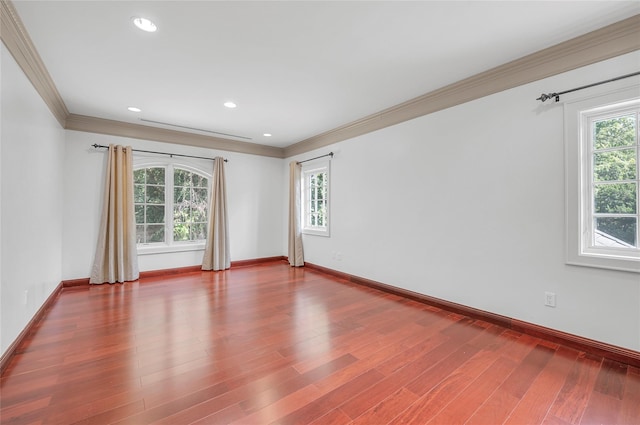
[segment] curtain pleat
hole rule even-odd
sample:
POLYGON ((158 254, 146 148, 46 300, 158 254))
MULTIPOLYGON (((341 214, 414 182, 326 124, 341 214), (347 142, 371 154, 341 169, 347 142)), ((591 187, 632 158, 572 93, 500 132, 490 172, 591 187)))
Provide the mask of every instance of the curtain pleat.
POLYGON ((224 169, 224 159, 221 157, 216 157, 214 161, 214 170, 212 184, 211 202, 210 206, 208 228, 208 233, 202 267, 202 270, 224 270, 230 268, 229 232, 228 225, 226 194, 226 185, 224 169))
POLYGON ((304 261, 301 226, 301 184, 300 180, 301 174, 301 165, 295 161, 291 161, 290 166, 289 197, 289 218, 288 241, 288 259, 291 266, 298 267, 304 266, 304 261))
POLYGON ((105 180, 103 204, 97 245, 89 283, 95 284, 123 282, 137 280, 139 276, 136 242, 136 233, 134 209, 133 170, 133 160, 131 147, 109 145, 106 174, 105 180))

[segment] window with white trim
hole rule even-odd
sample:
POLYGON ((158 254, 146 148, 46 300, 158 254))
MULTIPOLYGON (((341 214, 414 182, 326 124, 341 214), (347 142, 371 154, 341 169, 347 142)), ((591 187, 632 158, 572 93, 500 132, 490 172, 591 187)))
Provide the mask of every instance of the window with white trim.
POLYGON ((640 272, 640 149, 639 138, 640 98, 627 98, 621 93, 614 93, 602 98, 593 98, 565 106, 565 123, 567 127, 567 190, 568 262, 575 264, 640 272))
POLYGON ((188 166, 168 163, 170 164, 154 164, 134 169, 134 192, 137 242, 139 248, 161 248, 179 250, 187 245, 204 245, 207 233, 207 222, 210 176, 188 166))
POLYGON ((329 236, 329 215, 330 161, 323 161, 307 165, 302 167, 302 213, 303 233, 316 235, 329 236))

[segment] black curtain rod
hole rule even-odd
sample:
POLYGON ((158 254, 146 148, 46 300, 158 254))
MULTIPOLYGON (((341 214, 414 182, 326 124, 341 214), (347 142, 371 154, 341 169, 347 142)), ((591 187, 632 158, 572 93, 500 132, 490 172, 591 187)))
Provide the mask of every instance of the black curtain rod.
MULTIPOLYGON (((214 160, 214 158, 203 157, 190 155, 170 153, 154 151, 143 150, 137 149, 132 149, 132 151, 137 152, 139 152, 155 154, 167 155, 171 157, 175 156, 192 158, 210 160, 214 160)), ((96 144, 91 145, 96 149, 99 148, 109 148, 109 146, 96 144)), ((228 162, 228 160, 224 158, 224 162, 228 162)))
POLYGON ((638 75, 640 75, 640 72, 636 72, 621 76, 591 84, 572 89, 557 93, 542 94, 539 98, 535 99, 544 102, 549 99, 554 98, 557 103, 560 99, 560 95, 584 89, 603 84, 627 78, 638 75))
POLYGON ((309 159, 296 162, 299 164, 310 161, 321 158, 325 157, 330 156, 333 158, 334 153, 332 152, 330 152, 330 153, 316 157, 309 159))

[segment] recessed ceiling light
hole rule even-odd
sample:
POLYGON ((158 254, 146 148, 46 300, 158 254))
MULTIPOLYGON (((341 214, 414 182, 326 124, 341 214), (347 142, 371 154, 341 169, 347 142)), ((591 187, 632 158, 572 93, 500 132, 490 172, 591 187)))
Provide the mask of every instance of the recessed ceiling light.
POLYGON ((266 137, 270 137, 273 135, 269 133, 264 133, 263 136, 266 137))
POLYGON ((151 21, 149 19, 137 17, 134 17, 133 20, 134 25, 140 29, 147 32, 154 32, 157 30, 157 26, 151 21))
POLYGON ((228 101, 224 103, 224 106, 228 108, 235 108, 237 107, 236 103, 229 101, 228 101))
POLYGON ((132 112, 141 112, 141 109, 136 107, 128 107, 127 109, 132 112))

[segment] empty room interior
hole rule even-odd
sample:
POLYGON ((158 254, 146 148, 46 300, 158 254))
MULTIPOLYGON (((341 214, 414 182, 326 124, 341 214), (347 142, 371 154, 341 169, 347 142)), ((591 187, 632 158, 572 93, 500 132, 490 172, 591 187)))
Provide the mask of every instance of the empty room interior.
POLYGON ((1 0, 0 135, 0 423, 5 424, 551 424, 640 424, 640 2, 632 1, 44 1, 1 0))

